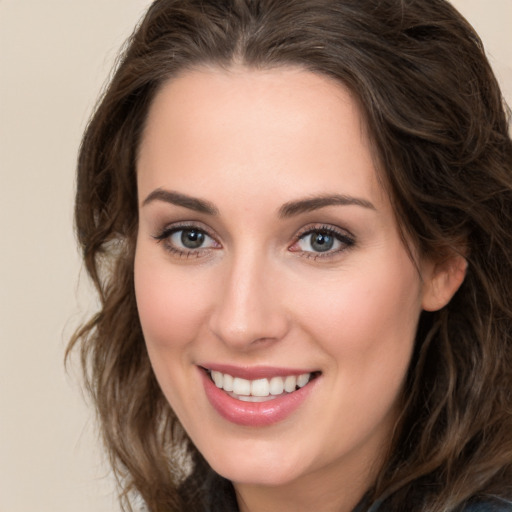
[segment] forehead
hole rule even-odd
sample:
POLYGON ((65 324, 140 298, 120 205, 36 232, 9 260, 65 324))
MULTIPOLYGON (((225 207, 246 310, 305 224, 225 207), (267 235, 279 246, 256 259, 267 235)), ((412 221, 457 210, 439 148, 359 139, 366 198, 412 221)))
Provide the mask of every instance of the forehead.
POLYGON ((332 187, 342 188, 337 193, 360 195, 362 191, 375 196, 383 193, 378 183, 372 152, 359 106, 348 89, 327 77, 294 67, 257 70, 239 67, 226 70, 206 68, 185 72, 163 85, 151 105, 139 152, 138 177, 140 194, 149 193, 152 188, 166 186, 190 188, 191 183, 209 190, 223 182, 230 193, 268 194, 272 188, 281 197, 286 190, 289 196, 311 194, 332 193, 332 187))

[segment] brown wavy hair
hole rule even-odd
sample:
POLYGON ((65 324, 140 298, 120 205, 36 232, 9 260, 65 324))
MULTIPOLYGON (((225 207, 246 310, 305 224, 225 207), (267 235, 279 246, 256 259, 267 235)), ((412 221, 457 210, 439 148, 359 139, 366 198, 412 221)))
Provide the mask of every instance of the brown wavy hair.
POLYGON ((76 230, 87 270, 96 286, 102 304, 98 312, 74 334, 67 351, 79 348, 87 386, 95 403, 107 452, 119 481, 123 506, 131 511, 131 495, 140 495, 152 512, 219 510, 237 510, 232 485, 213 473, 187 437, 156 383, 147 355, 136 308, 133 279, 133 262, 137 224, 136 156, 149 106, 162 84, 183 71, 205 65, 227 67, 239 62, 252 69, 293 65, 334 78, 354 93, 363 111, 383 182, 387 187, 402 230, 424 256, 439 257, 453 251, 463 251, 468 263, 466 280, 449 304, 438 312, 422 314, 403 399, 403 409, 389 456, 368 494, 368 503, 383 502, 391 509, 435 512, 460 510, 465 502, 484 496, 512 497, 512 144, 508 130, 507 109, 476 32, 446 0, 155 0, 127 43, 113 75, 84 134, 78 161, 76 208, 76 230))

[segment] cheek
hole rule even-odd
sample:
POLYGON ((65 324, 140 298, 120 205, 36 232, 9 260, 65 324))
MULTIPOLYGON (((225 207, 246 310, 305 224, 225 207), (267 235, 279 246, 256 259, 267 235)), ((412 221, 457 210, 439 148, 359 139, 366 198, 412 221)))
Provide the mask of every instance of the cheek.
POLYGON ((204 300, 199 299, 205 293, 198 281, 192 282, 178 272, 173 272, 171 266, 149 257, 141 250, 135 257, 135 290, 139 315, 145 339, 149 351, 171 351, 187 345, 194 337, 201 324, 201 320, 204 315, 204 300))
POLYGON ((406 258, 396 258, 394 265, 369 265, 359 269, 354 269, 318 284, 314 291, 297 299, 297 307, 308 331, 334 359, 338 365, 344 366, 349 359, 358 370, 372 372, 381 365, 397 369, 407 364, 414 341, 417 324, 421 308, 421 289, 419 277, 413 264, 406 258))
MULTIPOLYGON (((335 426, 333 432, 339 430, 339 417, 347 418, 343 435, 354 442, 371 434, 383 424, 392 424, 411 357, 420 309, 420 288, 419 279, 414 267, 398 264, 396 268, 387 266, 387 272, 382 272, 382 268, 352 273, 350 279, 346 276, 324 287, 324 292, 310 295, 302 300, 302 318, 308 318, 307 331, 330 357, 330 370, 326 374, 334 394, 338 397, 337 405, 323 411, 327 423, 335 426)), ((336 436, 332 435, 331 450, 336 450, 336 436)))

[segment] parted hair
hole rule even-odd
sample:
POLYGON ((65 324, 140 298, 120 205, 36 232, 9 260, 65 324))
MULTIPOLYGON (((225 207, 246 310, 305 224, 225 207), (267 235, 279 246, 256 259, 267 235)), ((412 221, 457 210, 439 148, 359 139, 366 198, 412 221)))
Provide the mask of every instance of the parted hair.
POLYGON ((96 407, 104 443, 119 483, 121 501, 126 510, 132 510, 133 496, 142 498, 151 512, 237 510, 232 484, 214 473, 185 434, 158 386, 149 361, 137 313, 133 277, 133 263, 138 223, 136 177, 137 152, 151 101, 163 84, 177 74, 206 65, 227 68, 238 63, 254 69, 294 65, 332 78, 350 90, 362 109, 380 177, 390 196, 403 235, 421 255, 440 260, 455 252, 465 256, 468 266, 465 281, 448 305, 439 311, 421 314, 413 355, 403 392, 402 408, 389 455, 367 494, 367 503, 384 502, 387 510, 443 512, 460 510, 464 503, 482 496, 512 497, 512 146, 507 109, 477 33, 446 0, 156 0, 127 42, 83 137, 78 160, 76 206, 76 231, 86 267, 100 297, 99 311, 76 331, 67 350, 79 352, 87 386, 96 407))

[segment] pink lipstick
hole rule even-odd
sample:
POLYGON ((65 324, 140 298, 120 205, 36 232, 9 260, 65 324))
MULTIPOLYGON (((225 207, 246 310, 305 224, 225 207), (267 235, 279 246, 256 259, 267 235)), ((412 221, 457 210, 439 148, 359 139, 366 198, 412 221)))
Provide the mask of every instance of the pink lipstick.
POLYGON ((224 419, 241 426, 263 427, 271 425, 285 419, 301 406, 313 390, 320 372, 270 367, 259 367, 247 368, 222 365, 198 366, 207 398, 213 407, 224 419))

